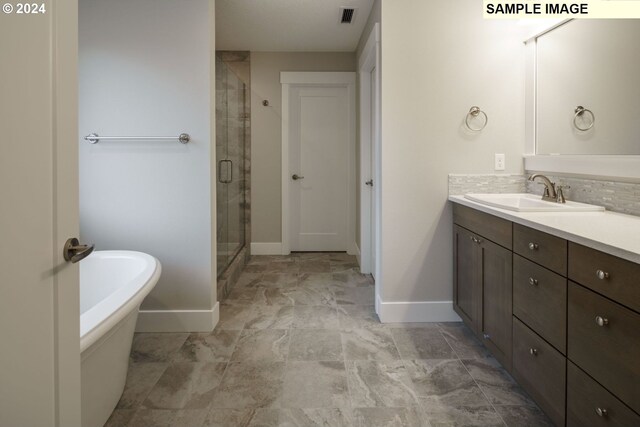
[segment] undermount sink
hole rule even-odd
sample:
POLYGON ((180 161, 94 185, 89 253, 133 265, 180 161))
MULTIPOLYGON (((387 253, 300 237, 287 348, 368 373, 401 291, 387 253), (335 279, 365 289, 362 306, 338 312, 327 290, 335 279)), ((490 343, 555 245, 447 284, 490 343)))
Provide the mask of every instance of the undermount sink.
POLYGON ((520 212, 585 212, 604 211, 605 207, 569 201, 565 203, 559 203, 541 200, 541 196, 527 193, 497 194, 477 194, 471 193, 464 196, 467 199, 490 206, 520 212))

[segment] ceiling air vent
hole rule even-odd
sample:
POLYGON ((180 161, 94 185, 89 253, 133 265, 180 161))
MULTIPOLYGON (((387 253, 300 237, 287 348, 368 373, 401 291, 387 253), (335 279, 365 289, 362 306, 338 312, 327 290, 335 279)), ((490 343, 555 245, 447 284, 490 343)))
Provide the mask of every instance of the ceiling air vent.
POLYGON ((342 7, 344 8, 340 8, 341 14, 341 18, 340 23, 345 24, 350 24, 352 23, 355 16, 356 9, 352 8, 346 8, 342 7))

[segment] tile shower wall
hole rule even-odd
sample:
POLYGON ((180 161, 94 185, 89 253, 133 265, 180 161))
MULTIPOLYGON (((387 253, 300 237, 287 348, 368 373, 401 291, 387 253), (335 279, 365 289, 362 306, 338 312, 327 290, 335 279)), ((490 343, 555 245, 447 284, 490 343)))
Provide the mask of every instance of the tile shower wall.
MULTIPOLYGON (((614 181, 599 180, 584 178, 547 175, 552 181, 562 185, 570 185, 570 189, 565 190, 565 196, 569 200, 603 206, 608 210, 621 213, 640 216, 640 183, 630 183, 614 181)), ((526 184, 527 192, 541 195, 543 190, 543 186, 527 181, 526 184)))
MULTIPOLYGON (((640 216, 640 183, 631 183, 591 179, 587 178, 547 175, 552 181, 562 185, 567 185, 572 188, 565 190, 565 196, 569 200, 603 206, 610 211, 633 215, 640 216)), ((526 180, 527 175, 468 174, 449 174, 449 195, 462 195, 468 193, 520 193, 524 192, 542 195, 543 186, 526 180)))
POLYGON ((525 192, 525 178, 523 175, 501 174, 449 174, 449 195, 463 195, 467 193, 520 193, 525 192))

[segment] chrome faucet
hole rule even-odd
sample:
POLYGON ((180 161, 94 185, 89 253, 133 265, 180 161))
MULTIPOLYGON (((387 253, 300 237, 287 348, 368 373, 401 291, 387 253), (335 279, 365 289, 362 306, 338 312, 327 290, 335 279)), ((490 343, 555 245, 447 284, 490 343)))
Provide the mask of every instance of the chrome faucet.
MULTIPOLYGON (((544 175, 540 174, 533 174, 527 179, 533 183, 536 178, 540 178, 543 182, 541 183, 545 185, 545 188, 542 196, 542 200, 554 202, 558 202, 563 203, 558 200, 558 195, 556 190, 555 183, 550 181, 550 179, 544 175)), ((564 201, 564 196, 562 198, 564 201)))

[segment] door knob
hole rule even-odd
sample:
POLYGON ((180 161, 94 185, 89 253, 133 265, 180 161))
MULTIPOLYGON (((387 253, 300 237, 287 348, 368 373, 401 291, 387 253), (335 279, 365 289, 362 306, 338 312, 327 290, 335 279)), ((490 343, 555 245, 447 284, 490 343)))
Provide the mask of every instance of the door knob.
POLYGON ((373 187, 373 180, 371 179, 367 181, 366 180, 365 185, 373 187))
POLYGON ((304 176, 300 176, 297 174, 293 174, 292 177, 293 180, 299 180, 304 179, 304 176))
POLYGON ((72 263, 76 263, 81 260, 85 258, 94 251, 94 244, 88 245, 80 245, 78 238, 69 238, 65 243, 63 250, 63 256, 66 261, 70 261, 72 263))

